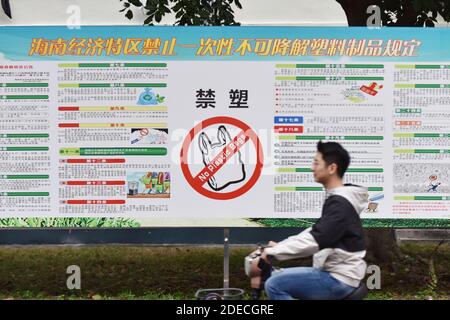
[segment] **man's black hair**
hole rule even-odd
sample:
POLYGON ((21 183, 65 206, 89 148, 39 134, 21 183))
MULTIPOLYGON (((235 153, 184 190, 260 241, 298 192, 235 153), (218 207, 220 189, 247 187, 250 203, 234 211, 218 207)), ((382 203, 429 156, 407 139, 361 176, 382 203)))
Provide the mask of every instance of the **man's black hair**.
POLYGON ((325 142, 319 141, 317 145, 317 150, 322 156, 325 162, 328 166, 334 163, 337 165, 337 173, 340 178, 343 177, 350 163, 350 157, 348 153, 339 143, 333 142, 325 142))

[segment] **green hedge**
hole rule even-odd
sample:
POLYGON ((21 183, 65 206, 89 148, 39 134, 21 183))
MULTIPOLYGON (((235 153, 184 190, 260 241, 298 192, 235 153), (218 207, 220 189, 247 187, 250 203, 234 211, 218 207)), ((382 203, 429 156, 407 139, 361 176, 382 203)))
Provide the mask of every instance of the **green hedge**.
POLYGON ((0 228, 117 228, 136 227, 140 227, 139 223, 131 219, 119 218, 4 218, 0 220, 0 228))
MULTIPOLYGON (((450 228, 450 219, 363 219, 363 226, 367 228, 429 228, 450 228)), ((318 219, 253 219, 253 221, 257 222, 265 226, 274 227, 300 227, 304 228, 309 227, 318 219)))

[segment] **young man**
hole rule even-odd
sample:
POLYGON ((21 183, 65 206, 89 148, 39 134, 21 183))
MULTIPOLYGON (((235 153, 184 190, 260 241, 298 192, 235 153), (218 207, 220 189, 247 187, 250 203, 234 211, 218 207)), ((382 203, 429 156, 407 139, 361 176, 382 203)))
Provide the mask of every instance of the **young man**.
POLYGON ((366 208, 368 200, 367 188, 343 183, 343 176, 349 165, 350 159, 348 152, 339 144, 334 142, 323 143, 319 141, 312 168, 315 181, 322 184, 326 190, 326 196, 320 219, 311 227, 299 234, 288 238, 279 243, 269 242, 270 247, 264 250, 262 258, 266 260, 272 258, 283 260, 305 257, 313 255, 313 268, 305 267, 287 268, 269 278, 265 284, 265 289, 269 299, 277 300, 294 299, 343 299, 358 287, 366 272, 366 264, 363 259, 366 253, 363 235, 363 230, 359 214, 366 208))

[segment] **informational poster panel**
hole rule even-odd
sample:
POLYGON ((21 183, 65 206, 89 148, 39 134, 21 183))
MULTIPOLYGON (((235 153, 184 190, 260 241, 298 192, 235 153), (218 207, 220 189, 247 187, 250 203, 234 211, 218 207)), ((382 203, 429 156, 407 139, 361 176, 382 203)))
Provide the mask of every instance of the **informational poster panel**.
POLYGON ((263 219, 314 219, 319 217, 325 194, 323 187, 315 182, 310 168, 318 141, 337 141, 348 150, 352 160, 344 181, 369 188, 369 202, 361 217, 365 219, 433 219, 440 222, 450 219, 450 29, 395 28, 391 29, 272 27, 84 27, 72 30, 62 27, 1 27, 0 33, 0 217, 3 222, 39 218, 48 223, 67 218, 90 219, 124 219, 140 226, 150 226, 157 221, 185 221, 243 220, 243 225, 263 219))

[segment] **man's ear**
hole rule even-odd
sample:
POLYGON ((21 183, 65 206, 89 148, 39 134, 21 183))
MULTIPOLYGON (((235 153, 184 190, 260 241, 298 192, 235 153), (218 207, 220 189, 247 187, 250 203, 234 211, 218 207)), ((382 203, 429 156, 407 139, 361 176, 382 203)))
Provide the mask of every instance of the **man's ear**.
POLYGON ((338 167, 336 163, 330 163, 332 164, 328 165, 328 168, 327 168, 330 175, 335 175, 333 174, 337 173, 337 169, 338 167))

